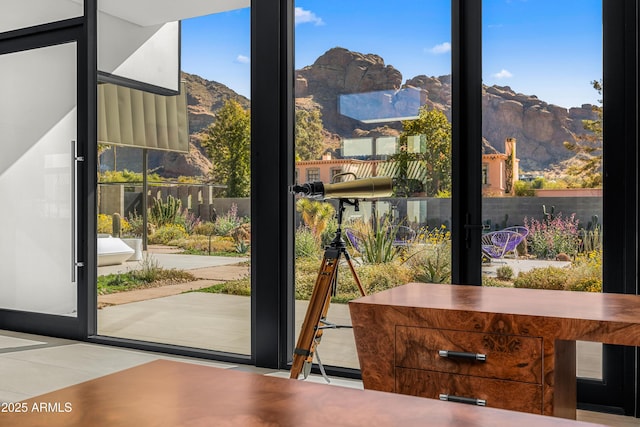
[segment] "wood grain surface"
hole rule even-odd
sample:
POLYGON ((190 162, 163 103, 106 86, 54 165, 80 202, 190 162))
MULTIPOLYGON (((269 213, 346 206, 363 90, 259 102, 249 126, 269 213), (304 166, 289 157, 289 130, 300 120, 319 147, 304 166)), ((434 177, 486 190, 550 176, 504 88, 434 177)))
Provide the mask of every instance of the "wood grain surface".
POLYGON ((506 371, 521 365, 526 373, 515 370, 511 379, 526 381, 528 375, 537 376, 541 366, 544 414, 575 418, 576 411, 575 372, 575 340, 581 340, 633 346, 640 345, 640 296, 628 295, 454 285, 412 283, 351 301, 349 306, 364 386, 368 389, 393 392, 397 391, 396 368, 405 366, 464 373, 469 375, 491 377, 502 375, 496 367, 485 365, 486 371, 482 374, 480 365, 451 365, 445 369, 440 361, 425 361, 425 365, 415 364, 419 354, 407 354, 413 352, 424 352, 419 346, 432 346, 431 341, 451 340, 451 345, 471 349, 469 342, 479 335, 495 341, 484 344, 498 348, 515 344, 512 339, 518 339, 521 346, 528 338, 542 343, 541 353, 531 350, 535 347, 529 347, 524 351, 532 357, 528 362, 516 355, 514 360, 503 359, 506 371), (399 327, 439 330, 439 336, 429 333, 429 337, 417 338, 411 334, 401 337, 408 331, 399 327), (463 334, 455 337, 450 331, 459 331, 463 334))
POLYGON ((486 408, 403 395, 351 389, 191 364, 163 360, 159 360, 46 394, 23 402, 30 410, 24 413, 0 413, 0 424, 4 427, 60 426, 69 427, 113 427, 242 426, 408 426, 495 427, 534 426, 563 427, 594 426, 592 424, 517 412, 486 408), (39 412, 31 410, 34 404, 39 407, 43 404, 63 408, 67 403, 71 405, 70 412, 39 412))

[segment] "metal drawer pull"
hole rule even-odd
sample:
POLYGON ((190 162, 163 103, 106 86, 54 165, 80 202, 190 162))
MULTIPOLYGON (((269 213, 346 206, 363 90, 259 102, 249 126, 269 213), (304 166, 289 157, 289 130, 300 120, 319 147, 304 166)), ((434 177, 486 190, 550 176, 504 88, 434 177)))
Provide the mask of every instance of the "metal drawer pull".
POLYGON ((456 358, 469 359, 479 361, 486 361, 486 354, 474 353, 462 352, 443 350, 439 350, 438 353, 440 357, 449 358, 456 358))
POLYGON ((482 399, 479 399, 464 397, 455 396, 446 394, 439 394, 439 399, 443 401, 449 401, 454 402, 474 405, 479 406, 486 406, 486 400, 482 399))

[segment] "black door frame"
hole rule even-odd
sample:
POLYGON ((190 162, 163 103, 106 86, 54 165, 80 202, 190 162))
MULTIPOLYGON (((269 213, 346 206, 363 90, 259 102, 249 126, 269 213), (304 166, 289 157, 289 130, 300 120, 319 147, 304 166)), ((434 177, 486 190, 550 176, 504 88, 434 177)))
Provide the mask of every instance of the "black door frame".
MULTIPOLYGON (((605 251, 603 255, 603 292, 638 294, 637 273, 637 257, 638 213, 637 209, 638 169, 638 0, 603 0, 603 113, 603 136, 605 141, 612 141, 605 147, 603 159, 604 183, 603 205, 604 229, 614 231, 603 233, 605 251)), ((636 387, 640 382, 640 371, 637 365, 638 348, 607 345, 603 347, 603 381, 578 379, 578 407, 635 416, 640 416, 639 398, 636 387)))
MULTIPOLYGON (((242 363, 271 368, 286 368, 291 358, 293 343, 293 203, 286 186, 293 182, 294 167, 293 154, 293 42, 293 0, 251 0, 252 76, 252 245, 255 251, 252 263, 252 356, 248 357, 96 336, 96 291, 94 286, 96 279, 96 245, 94 237, 96 226, 96 92, 97 0, 85 0, 85 17, 0 34, 0 53, 23 50, 31 46, 55 44, 72 40, 78 42, 78 133, 80 154, 86 158, 79 181, 79 207, 85 210, 78 220, 80 258, 86 263, 79 272, 78 299, 78 317, 74 319, 0 309, 3 328, 164 352, 242 363)), ((605 124, 605 138, 610 141, 623 141, 612 151, 607 151, 605 159, 605 186, 622 190, 604 196, 605 221, 623 225, 625 233, 606 234, 605 276, 607 292, 638 293, 636 278, 637 267, 638 77, 638 0, 604 0, 605 124)), ((481 284, 480 252, 479 248, 481 204, 479 177, 481 173, 479 145, 471 142, 481 139, 481 32, 481 2, 452 0, 453 162, 452 245, 453 283, 481 284)), ((636 348, 624 348, 612 366, 623 365, 622 406, 627 414, 635 414, 640 401, 634 390, 639 381, 636 348)), ((604 383, 591 386, 593 401, 602 403, 607 395, 604 383)), ((357 371, 337 369, 334 373, 358 376, 357 371)), ((579 399, 591 399, 590 391, 579 399)), ((621 407, 619 398, 611 407, 621 407)))
MULTIPOLYGON (((0 55, 10 53, 21 52, 39 48, 73 42, 77 44, 77 127, 78 155, 87 158, 87 142, 92 140, 87 118, 91 108, 88 100, 89 96, 90 78, 87 74, 88 48, 86 28, 84 16, 7 32, 0 35, 0 55)), ((88 268, 79 268, 77 276, 77 317, 71 317, 16 310, 0 309, 1 327, 10 330, 57 336, 71 339, 82 340, 87 338, 91 310, 85 303, 89 296, 87 283, 91 280, 87 275, 88 268)), ((77 209, 77 238, 78 258, 88 266, 91 265, 90 249, 86 240, 87 220, 87 206, 84 202, 86 198, 89 182, 84 165, 80 162, 77 175, 78 191, 76 203, 77 209)))
MULTIPOLYGON (((603 33, 604 135, 604 141, 613 141, 605 148, 603 172, 605 189, 616 189, 603 192, 603 221, 605 230, 624 230, 624 232, 604 232, 603 274, 604 292, 637 294, 637 254, 638 216, 637 208, 638 174, 638 0, 603 0, 603 33)), ((480 249, 481 197, 480 178, 481 173, 480 150, 482 115, 481 97, 482 71, 482 2, 452 0, 452 160, 453 164, 452 213, 452 283, 481 285, 480 249)), ((636 393, 636 385, 640 383, 637 358, 638 348, 606 345, 603 352, 603 381, 579 379, 578 384, 578 399, 580 407, 639 416, 638 403, 640 399, 636 393)))

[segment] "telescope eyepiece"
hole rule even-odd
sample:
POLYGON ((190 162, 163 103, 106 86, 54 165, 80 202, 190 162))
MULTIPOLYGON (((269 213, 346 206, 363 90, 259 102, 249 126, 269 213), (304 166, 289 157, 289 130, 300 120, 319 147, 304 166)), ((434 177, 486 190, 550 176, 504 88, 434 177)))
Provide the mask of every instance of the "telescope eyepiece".
POLYGON ((358 199, 388 197, 392 196, 393 188, 393 182, 391 177, 371 177, 373 178, 358 179, 336 183, 324 184, 320 181, 310 182, 299 185, 294 185, 289 187, 289 191, 304 197, 324 199, 336 199, 340 198, 347 199, 358 199))
POLYGON ((304 197, 323 197, 325 192, 324 189, 324 183, 317 181, 315 182, 310 182, 299 185, 294 185, 289 187, 289 192, 302 195, 304 197))

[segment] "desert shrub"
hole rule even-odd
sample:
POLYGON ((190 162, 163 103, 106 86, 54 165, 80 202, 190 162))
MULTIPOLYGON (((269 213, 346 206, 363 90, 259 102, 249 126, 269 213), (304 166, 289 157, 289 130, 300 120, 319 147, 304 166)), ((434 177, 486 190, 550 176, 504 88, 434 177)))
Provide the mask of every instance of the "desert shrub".
POLYGON ((166 224, 166 225, 159 227, 154 234, 149 237, 149 243, 154 244, 167 244, 171 241, 181 239, 187 237, 187 233, 183 226, 178 224, 166 224))
POLYGON ((351 227, 358 240, 361 256, 364 263, 369 264, 379 264, 393 261, 399 255, 400 251, 398 247, 394 246, 394 236, 396 235, 401 224, 394 225, 387 219, 376 219, 375 224, 366 223, 361 221, 353 223, 351 227))
POLYGON ((151 255, 147 254, 140 263, 141 264, 141 268, 130 272, 131 275, 142 282, 151 283, 159 280, 168 281, 182 282, 196 279, 194 275, 186 271, 174 269, 165 269, 161 267, 156 259, 151 255))
MULTIPOLYGON (((372 265, 357 265, 356 270, 361 283, 366 293, 371 294, 405 284, 413 280, 412 270, 407 266, 396 262, 391 263, 372 265)), ((295 291, 296 299, 305 300, 310 299, 321 264, 321 260, 310 258, 301 258, 296 261, 295 291)), ((337 294, 331 301, 338 302, 345 302, 361 296, 360 292, 348 266, 341 264, 338 271, 337 294)))
MULTIPOLYGON (((375 265, 367 265, 361 266, 357 269, 357 273, 360 280, 366 293, 371 294, 396 287, 410 282, 415 281, 413 273, 409 267, 395 262, 375 265)), ((354 280, 351 289, 357 298, 360 295, 354 280)))
POLYGON ((153 286, 154 281, 162 284, 173 283, 182 283, 196 280, 195 276, 187 271, 172 269, 165 269, 159 266, 157 260, 150 255, 146 255, 141 262, 141 268, 137 270, 133 270, 125 273, 111 274, 97 277, 97 286, 98 294, 101 295, 141 288, 153 286))
POLYGON ((236 244, 243 242, 250 242, 251 238, 251 223, 243 223, 238 226, 232 230, 229 234, 233 239, 236 244))
MULTIPOLYGON (((130 228, 125 234, 136 237, 141 237, 144 233, 143 216, 136 213, 134 213, 128 217, 127 220, 129 224, 130 228)), ((152 228, 148 234, 152 234, 153 230, 152 228)), ((152 226, 149 222, 147 226, 152 226)))
POLYGON ((436 247, 427 247, 411 255, 406 261, 407 265, 413 270, 414 281, 429 283, 448 283, 451 279, 451 265, 450 250, 447 252, 446 247, 438 246, 436 247))
POLYGON ((321 263, 320 259, 309 257, 301 257, 296 259, 295 278, 295 298, 299 300, 305 300, 310 298, 314 287, 321 263))
POLYGON ((508 282, 503 281, 493 277, 483 275, 482 278, 482 286, 489 287, 512 287, 512 285, 508 282))
POLYGON ((97 220, 97 233, 106 234, 111 234, 112 232, 112 216, 110 215, 103 214, 99 214, 97 220))
MULTIPOLYGON (((99 214, 97 222, 97 233, 104 234, 113 234, 113 216, 105 214, 99 214)), ((131 228, 130 224, 126 218, 120 218, 120 225, 122 234, 126 234, 130 232, 131 228)))
POLYGON ((514 192, 516 196, 523 197, 530 197, 535 195, 535 191, 532 187, 531 183, 524 181, 519 180, 514 183, 514 192))
MULTIPOLYGON (((320 236, 321 243, 321 247, 323 248, 331 243, 335 236, 335 233, 337 229, 337 221, 335 217, 334 217, 327 221, 326 225, 320 236)), ((346 241, 346 235, 345 237, 343 233, 343 237, 346 241)))
POLYGON ((511 279, 512 278, 514 273, 512 268, 509 266, 501 266, 496 269, 497 278, 500 280, 506 281, 511 279))
POLYGON ((221 236, 227 236, 231 231, 237 227, 240 223, 234 220, 233 220, 226 216, 221 216, 223 217, 218 217, 214 223, 214 234, 221 236))
POLYGON ((579 253, 572 262, 569 272, 568 282, 566 288, 575 291, 602 292, 602 250, 579 253))
POLYGON ((237 204, 232 203, 229 209, 226 214, 217 217, 214 222, 214 234, 221 236, 226 236, 230 234, 233 230, 242 224, 246 221, 239 217, 237 213, 238 209, 237 204))
POLYGON ((185 251, 195 253, 222 253, 224 252, 231 253, 235 252, 235 243, 231 237, 196 235, 192 235, 169 241, 168 244, 185 249, 185 251))
POLYGON ((566 269, 551 266, 544 268, 536 268, 526 272, 521 272, 514 281, 513 285, 517 288, 548 289, 555 290, 561 290, 565 288, 569 275, 569 271, 566 269))
POLYGON ((602 292, 602 279, 595 277, 584 277, 569 283, 569 290, 575 291, 592 292, 602 292))
POLYGON ((214 235, 216 232, 216 228, 214 223, 212 222, 203 222, 193 227, 192 234, 202 235, 203 236, 207 236, 214 235))
POLYGON ((530 230, 527 239, 530 251, 537 257, 542 259, 549 258, 555 258, 558 254, 563 253, 570 255, 575 255, 578 251, 580 243, 578 227, 578 221, 575 217, 575 213, 564 219, 561 213, 551 218, 540 221, 533 219, 524 218, 524 225, 530 230))
POLYGON ((417 234, 415 242, 420 244, 411 246, 405 257, 405 261, 410 268, 414 271, 414 280, 427 283, 449 283, 451 280, 451 246, 450 233, 443 224, 439 227, 431 229, 428 227, 421 229, 417 234))
MULTIPOLYGON (((143 181, 142 173, 138 172, 133 172, 126 169, 116 171, 108 170, 99 174, 99 183, 142 183, 143 181)), ((147 173, 147 180, 150 182, 161 182, 162 178, 156 173, 147 173)))
POLYGON ((295 255, 296 259, 309 257, 314 258, 319 258, 320 256, 321 249, 315 236, 310 229, 304 226, 300 226, 296 231, 295 238, 295 255))
POLYGON ((251 281, 249 277, 246 277, 241 279, 230 281, 214 285, 210 287, 197 290, 192 292, 218 293, 231 295, 246 296, 251 296, 251 281))
POLYGON ((200 218, 192 212, 185 208, 182 212, 177 215, 175 219, 175 223, 183 226, 188 234, 193 234, 196 227, 202 222, 200 218))
POLYGON ((577 281, 583 278, 591 277, 602 278, 602 253, 601 249, 596 251, 584 252, 577 255, 572 262, 570 270, 572 274, 572 279, 577 281))

